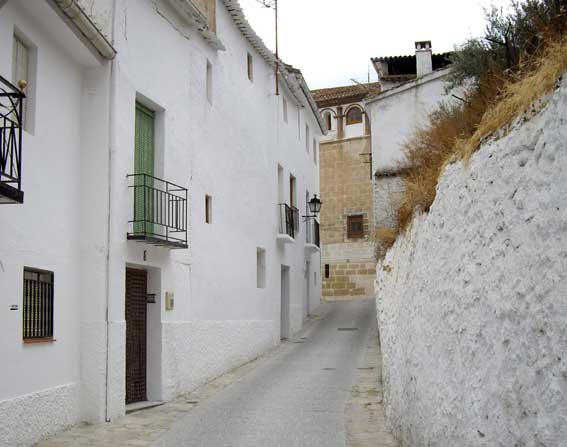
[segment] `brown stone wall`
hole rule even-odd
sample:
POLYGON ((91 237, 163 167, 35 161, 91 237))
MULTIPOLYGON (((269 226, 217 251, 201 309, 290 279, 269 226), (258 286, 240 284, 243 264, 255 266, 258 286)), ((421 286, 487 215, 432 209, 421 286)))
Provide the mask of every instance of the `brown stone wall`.
POLYGON ((375 221, 373 193, 373 185, 370 175, 369 157, 365 154, 370 153, 370 136, 320 143, 320 163, 321 199, 324 203, 321 210, 321 234, 323 270, 327 263, 330 268, 330 278, 323 277, 323 298, 328 299, 338 299, 358 297, 372 297, 374 293, 373 286, 375 275, 375 266, 372 236, 375 221), (349 239, 347 231, 347 219, 348 215, 363 215, 364 238, 349 239))
POLYGON ((322 291, 323 299, 330 300, 360 298, 371 298, 374 293, 374 280, 376 276, 376 264, 373 260, 368 262, 349 262, 329 263, 329 278, 323 277, 322 291))

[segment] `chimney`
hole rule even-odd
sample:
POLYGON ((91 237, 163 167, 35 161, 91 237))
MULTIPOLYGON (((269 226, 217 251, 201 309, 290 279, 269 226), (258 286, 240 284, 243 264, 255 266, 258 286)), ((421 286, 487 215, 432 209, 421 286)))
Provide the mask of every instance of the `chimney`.
POLYGON ((418 78, 425 75, 429 74, 433 71, 432 64, 432 58, 431 41, 415 41, 416 57, 416 72, 418 78))

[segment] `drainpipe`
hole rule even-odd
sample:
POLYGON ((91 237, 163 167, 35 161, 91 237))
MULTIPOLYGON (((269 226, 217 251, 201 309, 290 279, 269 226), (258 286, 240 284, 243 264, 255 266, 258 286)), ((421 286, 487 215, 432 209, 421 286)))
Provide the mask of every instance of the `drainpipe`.
MULTIPOLYGON (((110 320, 109 316, 110 298, 110 255, 111 233, 111 220, 112 214, 111 210, 112 192, 112 150, 115 140, 114 107, 115 99, 116 95, 115 90, 115 61, 111 60, 110 74, 109 78, 110 82, 109 94, 108 117, 109 122, 108 135, 108 197, 107 220, 106 273, 106 282, 105 286, 106 298, 105 308, 106 330, 105 389, 105 421, 110 423, 109 406, 109 360, 110 338, 110 320)), ((116 4, 117 0, 114 0, 112 10, 112 20, 111 37, 113 43, 114 39, 116 24, 116 4)))

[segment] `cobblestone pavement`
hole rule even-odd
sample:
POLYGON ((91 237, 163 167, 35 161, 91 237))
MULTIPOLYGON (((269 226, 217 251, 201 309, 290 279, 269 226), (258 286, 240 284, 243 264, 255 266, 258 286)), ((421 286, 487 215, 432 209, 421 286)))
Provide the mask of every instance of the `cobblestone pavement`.
POLYGON ((379 368, 374 305, 370 299, 356 302, 326 303, 308 320, 305 329, 292 340, 285 342, 262 357, 227 374, 172 402, 153 408, 130 414, 111 424, 83 425, 71 429, 51 439, 38 443, 37 447, 165 446, 248 447, 294 446, 325 447, 340 446, 365 447, 392 447, 396 445, 384 428, 381 406, 381 391, 378 373, 379 368))

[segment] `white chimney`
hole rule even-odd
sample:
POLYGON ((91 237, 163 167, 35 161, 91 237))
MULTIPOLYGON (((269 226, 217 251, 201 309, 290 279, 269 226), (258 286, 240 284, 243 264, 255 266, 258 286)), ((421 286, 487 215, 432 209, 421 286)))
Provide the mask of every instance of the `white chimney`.
POLYGON ((428 74, 433 71, 432 62, 432 58, 431 41, 419 41, 415 42, 416 56, 416 68, 417 78, 428 74))

